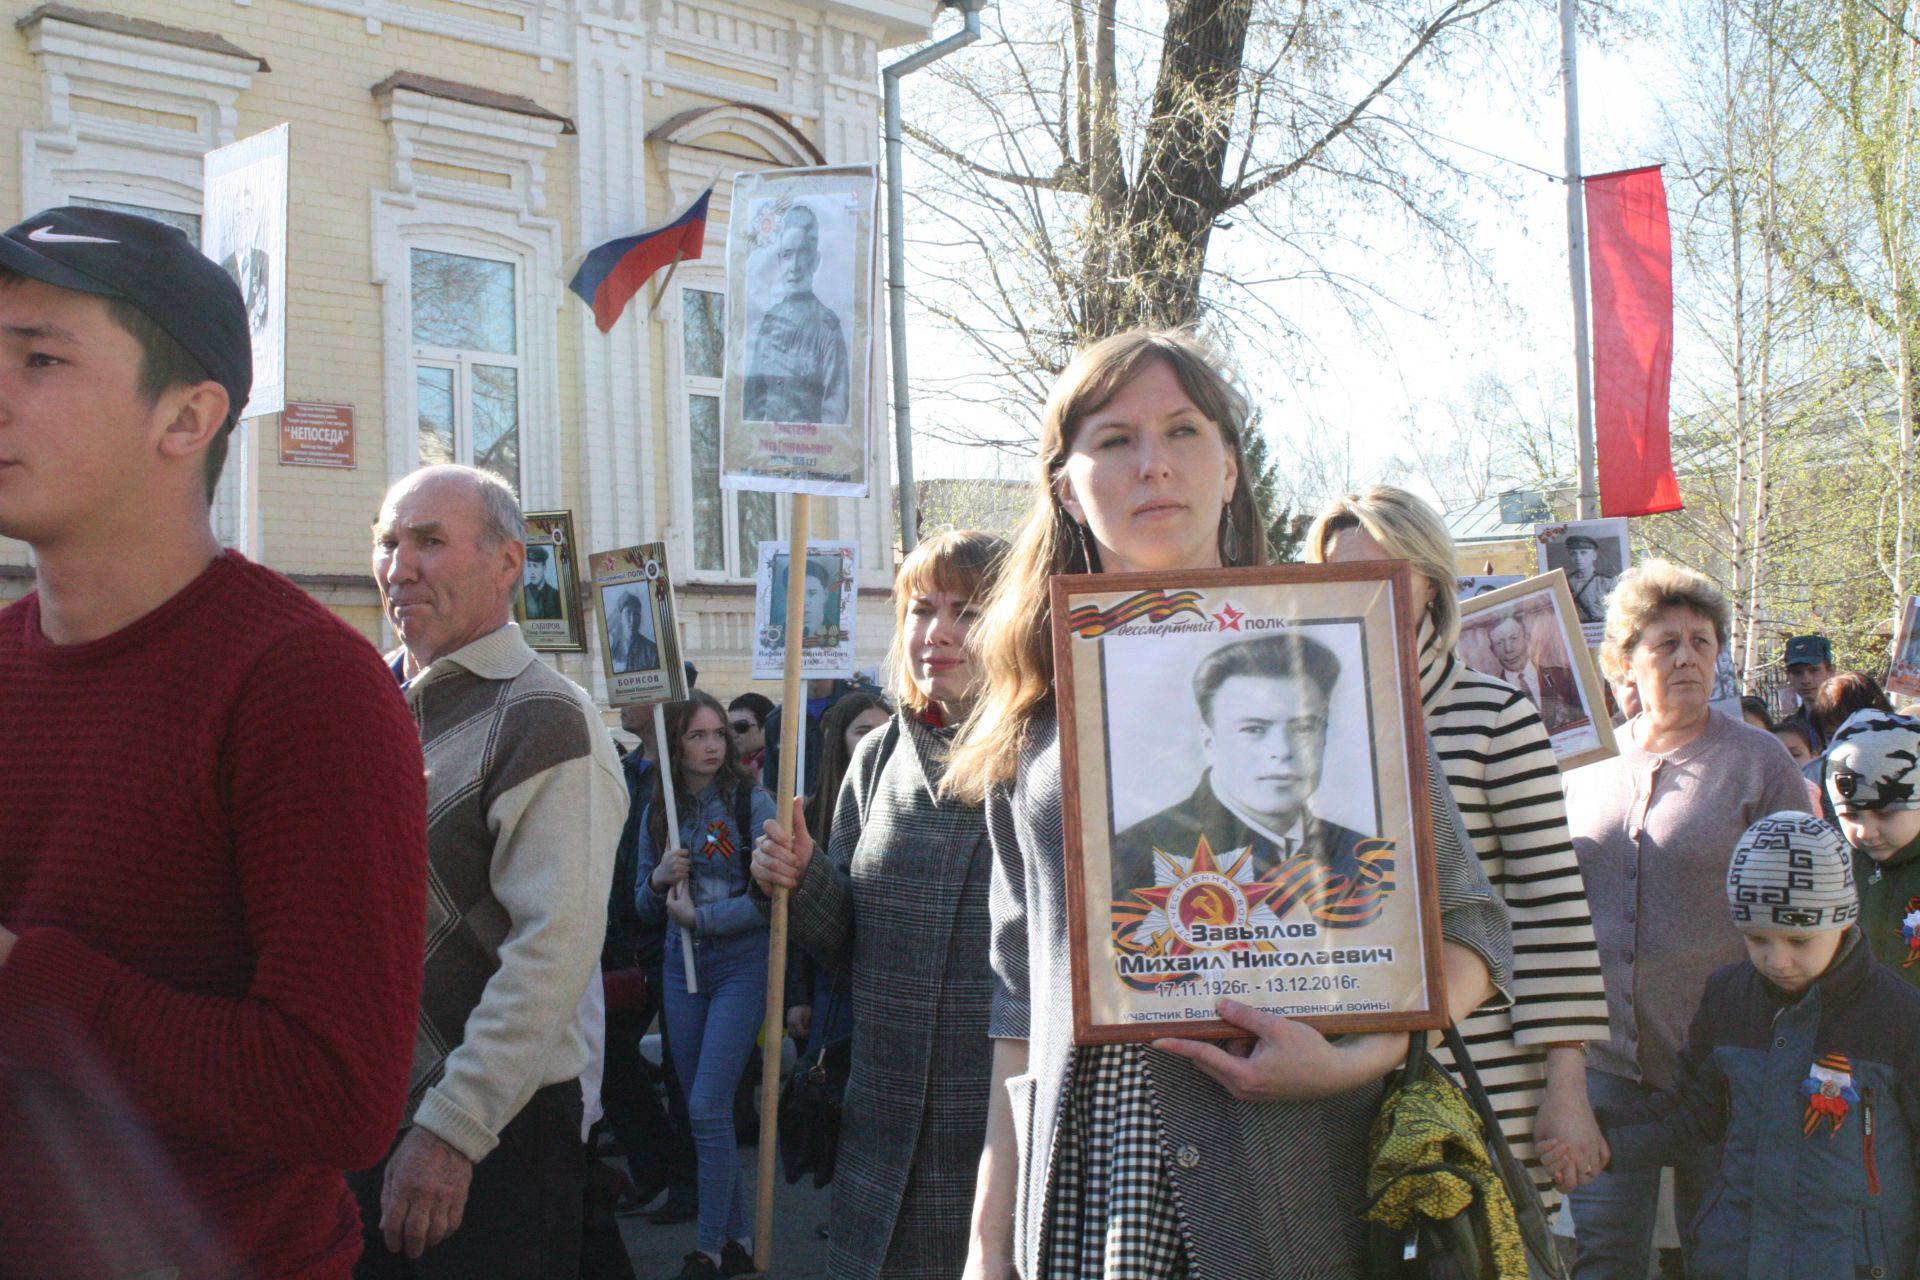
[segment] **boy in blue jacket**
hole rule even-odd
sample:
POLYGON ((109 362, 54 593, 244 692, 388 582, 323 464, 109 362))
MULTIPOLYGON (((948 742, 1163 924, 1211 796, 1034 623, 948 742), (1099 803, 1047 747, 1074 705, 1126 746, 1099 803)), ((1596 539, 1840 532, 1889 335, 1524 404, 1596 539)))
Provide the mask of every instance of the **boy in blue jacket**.
MULTIPOLYGON (((1920 993, 1876 961, 1856 925, 1859 909, 1848 848, 1831 826, 1804 813, 1780 812, 1754 823, 1736 846, 1727 876, 1728 901, 1747 945, 1749 961, 1721 968, 1710 978, 1672 1085, 1641 1104, 1597 1111, 1614 1166, 1655 1169, 1703 1147, 1720 1149, 1718 1174, 1684 1240, 1689 1280, 1833 1280, 1913 1276, 1920 1230, 1916 1127, 1920 1125, 1920 993)), ((1541 1148, 1551 1172, 1571 1167, 1564 1143, 1541 1148)))

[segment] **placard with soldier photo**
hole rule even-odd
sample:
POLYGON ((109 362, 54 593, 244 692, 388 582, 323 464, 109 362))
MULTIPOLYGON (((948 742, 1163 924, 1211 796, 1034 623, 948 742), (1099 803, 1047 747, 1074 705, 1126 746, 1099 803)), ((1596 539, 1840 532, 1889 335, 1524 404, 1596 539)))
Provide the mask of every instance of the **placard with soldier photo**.
POLYGON ((1456 599, 1462 602, 1507 587, 1524 580, 1524 575, 1491 574, 1487 575, 1457 576, 1455 582, 1456 599))
POLYGON ((1441 1026, 1445 1009, 1410 578, 1403 563, 1054 577, 1052 599, 1066 825, 1076 1044, 1244 1035, 1214 1013, 1223 996, 1335 1032, 1441 1026))
POLYGON ((1582 629, 1586 647, 1595 648, 1603 641, 1607 597, 1629 565, 1628 527, 1626 518, 1610 518, 1539 525, 1535 528, 1539 574, 1562 570, 1582 629))
MULTIPOLYGON (((854 645, 858 544, 850 541, 809 541, 803 581, 804 603, 801 663, 801 678, 850 678, 854 673, 854 645)), ((780 679, 784 673, 785 628, 790 550, 787 541, 760 542, 756 589, 753 679, 780 679)))
POLYGON ((868 445, 873 397, 874 313, 877 296, 876 170, 870 165, 746 172, 735 180, 727 247, 728 329, 722 398, 721 485, 726 488, 865 497, 869 490, 868 445))
POLYGON ((1538 711, 1563 772, 1618 754, 1600 675, 1585 641, 1564 573, 1557 570, 1462 600, 1458 652, 1463 664, 1475 671, 1502 680, 1522 692, 1538 711))
POLYGON ((543 651, 585 651, 587 647, 581 611, 572 517, 570 511, 526 513, 526 553, 521 588, 514 599, 514 615, 530 647, 543 651))
POLYGON ((651 543, 614 551, 594 553, 590 559, 592 581, 597 598, 598 631, 611 706, 642 703, 683 700, 688 695, 675 616, 675 608, 665 543, 651 543))
POLYGON ((203 155, 202 251, 228 271, 239 287, 248 322, 254 369, 250 400, 238 416, 248 418, 283 412, 285 394, 286 266, 288 235, 289 125, 282 124, 203 155))
POLYGON ((1886 686, 1889 690, 1909 696, 1920 696, 1920 595, 1906 600, 1897 620, 1892 641, 1891 658, 1886 686))

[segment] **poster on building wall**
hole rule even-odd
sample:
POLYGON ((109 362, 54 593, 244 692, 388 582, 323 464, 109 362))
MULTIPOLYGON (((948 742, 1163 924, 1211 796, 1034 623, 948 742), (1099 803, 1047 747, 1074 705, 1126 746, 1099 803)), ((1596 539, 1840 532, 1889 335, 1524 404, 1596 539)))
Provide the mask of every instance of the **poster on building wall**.
POLYGON ((525 557, 521 589, 514 601, 514 615, 530 648, 543 651, 583 651, 587 648, 581 610, 572 515, 567 511, 526 513, 525 557))
POLYGON ((868 494, 877 287, 876 169, 858 165, 743 173, 735 180, 728 234, 728 328, 723 396, 721 486, 726 488, 861 497, 868 494))
POLYGON ((289 125, 284 124, 203 155, 202 251, 228 271, 240 288, 248 320, 253 354, 252 396, 240 417, 251 418, 283 411, 285 387, 285 322, 289 139, 289 125))
POLYGON ((651 543, 594 554, 589 559, 592 583, 597 600, 598 629, 610 705, 618 706, 685 699, 687 691, 665 543, 651 543))
MULTIPOLYGON (((850 541, 809 541, 803 579, 804 617, 801 638, 801 678, 851 678, 854 673, 854 644, 858 543, 850 541)), ((780 679, 784 672, 790 549, 786 541, 759 542, 756 588, 753 679, 780 679)))

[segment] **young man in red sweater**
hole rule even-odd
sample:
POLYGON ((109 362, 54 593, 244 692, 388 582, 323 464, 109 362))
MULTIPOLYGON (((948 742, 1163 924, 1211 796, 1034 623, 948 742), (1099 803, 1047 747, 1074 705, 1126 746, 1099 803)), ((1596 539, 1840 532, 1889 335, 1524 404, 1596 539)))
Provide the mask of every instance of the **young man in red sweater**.
POLYGON ((379 1160, 400 1116, 418 1007, 424 922, 425 796, 417 732, 374 648, 281 577, 221 549, 210 528, 209 498, 252 377, 247 321, 237 286, 176 230, 134 215, 68 207, 36 215, 0 236, 0 533, 33 548, 36 590, 0 611, 0 1277, 347 1277, 361 1244, 356 1211, 342 1174, 379 1160))

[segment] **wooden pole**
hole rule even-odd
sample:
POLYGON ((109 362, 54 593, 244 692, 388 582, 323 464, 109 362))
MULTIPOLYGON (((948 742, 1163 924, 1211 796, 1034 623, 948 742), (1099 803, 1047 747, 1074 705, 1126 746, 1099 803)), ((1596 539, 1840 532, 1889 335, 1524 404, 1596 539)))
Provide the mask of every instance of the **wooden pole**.
MULTIPOLYGON (((671 763, 671 751, 668 743, 664 715, 664 702, 654 702, 652 710, 659 758, 655 767, 660 769, 668 833, 667 848, 677 848, 680 842, 675 781, 671 763)), ((686 990, 690 995, 698 992, 694 949, 690 930, 683 928, 678 930, 681 942, 686 990)), ((669 897, 687 893, 686 882, 675 885, 669 897)))
MULTIPOLYGON (((777 887, 771 896, 767 999, 761 1046, 763 1059, 761 1086, 754 1266, 763 1273, 772 1269, 773 1200, 776 1171, 777 1121, 787 942, 788 895, 785 889, 777 887)), ((791 824, 803 730, 807 718, 805 692, 801 677, 802 635, 805 619, 803 590, 810 522, 810 495, 798 492, 792 496, 786 599, 783 701, 776 816, 783 825, 791 824)))

